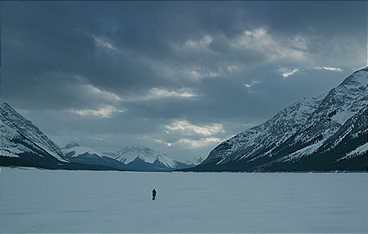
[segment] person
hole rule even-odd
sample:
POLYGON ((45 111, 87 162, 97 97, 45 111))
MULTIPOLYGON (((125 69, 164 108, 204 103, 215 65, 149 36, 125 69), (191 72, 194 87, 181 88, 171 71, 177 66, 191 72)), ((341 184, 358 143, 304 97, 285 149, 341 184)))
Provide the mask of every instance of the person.
POLYGON ((157 193, 155 189, 153 189, 152 192, 152 200, 155 200, 156 196, 157 193))

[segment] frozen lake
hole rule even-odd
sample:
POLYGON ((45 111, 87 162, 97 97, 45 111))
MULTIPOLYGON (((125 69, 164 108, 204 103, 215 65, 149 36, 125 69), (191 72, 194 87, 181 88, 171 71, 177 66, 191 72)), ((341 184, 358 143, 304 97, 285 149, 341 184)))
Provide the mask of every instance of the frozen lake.
POLYGON ((1 168, 0 183, 0 232, 124 232, 186 232, 309 232, 332 233, 341 232, 350 233, 355 232, 368 233, 368 174, 297 174, 276 173, 271 174, 243 173, 145 173, 123 172, 59 171, 1 168), (151 201, 151 191, 154 187, 159 193, 156 201, 151 201))

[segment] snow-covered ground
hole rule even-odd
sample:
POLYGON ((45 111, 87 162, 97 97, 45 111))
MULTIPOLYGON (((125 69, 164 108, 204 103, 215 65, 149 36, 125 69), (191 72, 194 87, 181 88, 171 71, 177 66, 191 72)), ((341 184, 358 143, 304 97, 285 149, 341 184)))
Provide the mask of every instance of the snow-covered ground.
POLYGON ((143 173, 125 172, 59 171, 1 168, 0 181, 0 232, 10 233, 15 232, 95 232, 208 232, 305 232, 334 233, 339 232, 350 233, 355 232, 368 233, 368 174, 353 174, 275 173, 271 174, 245 173, 143 173), (151 191, 154 187, 159 193, 156 201, 151 201, 151 191))

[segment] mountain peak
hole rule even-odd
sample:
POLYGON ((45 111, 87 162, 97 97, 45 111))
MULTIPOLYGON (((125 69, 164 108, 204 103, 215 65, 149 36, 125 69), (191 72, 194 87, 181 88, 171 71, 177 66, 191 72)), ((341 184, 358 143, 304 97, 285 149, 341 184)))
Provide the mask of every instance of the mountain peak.
MULTIPOLYGON (((62 153, 59 147, 42 132, 39 128, 32 124, 32 122, 24 117, 15 110, 6 102, 2 102, 0 105, 0 123, 1 132, 0 136, 3 140, 3 145, 0 146, 8 155, 18 157, 27 157, 25 156, 21 156, 27 154, 32 156, 50 160, 58 160, 64 162, 66 161, 62 157, 62 153)), ((43 162, 40 160, 41 164, 43 162)))
POLYGON ((2 102, 0 105, 0 109, 4 112, 8 113, 9 115, 10 113, 15 116, 17 117, 15 118, 20 118, 26 121, 30 121, 28 120, 27 120, 22 116, 9 104, 5 102, 2 102))
POLYGON ((362 71, 368 71, 368 66, 364 66, 366 67, 363 67, 359 69, 358 69, 353 73, 357 72, 362 71))
POLYGON ((346 170, 350 169, 361 170, 362 160, 366 153, 359 153, 358 156, 350 157, 351 152, 361 151, 366 140, 367 124, 367 117, 366 113, 368 96, 368 66, 356 71, 349 76, 338 86, 319 98, 311 99, 304 99, 284 109, 265 122, 247 130, 222 143, 212 150, 205 161, 193 169, 200 171, 212 170, 217 171, 251 171, 284 170, 288 171, 309 170, 346 170), (356 151, 357 146, 361 147, 356 151))
POLYGON ((126 146, 121 150, 116 153, 117 157, 121 159, 124 163, 128 163, 132 161, 137 158, 137 156, 144 161, 150 162, 151 163, 157 159, 160 155, 163 155, 159 152, 156 152, 156 151, 150 148, 142 146, 126 146))
POLYGON ((367 87, 368 83, 368 67, 366 67, 356 71, 349 76, 342 82, 340 86, 353 86, 358 87, 362 86, 363 87, 367 87))
POLYGON ((10 108, 12 107, 9 105, 9 104, 5 102, 1 102, 0 105, 1 108, 5 107, 10 108))

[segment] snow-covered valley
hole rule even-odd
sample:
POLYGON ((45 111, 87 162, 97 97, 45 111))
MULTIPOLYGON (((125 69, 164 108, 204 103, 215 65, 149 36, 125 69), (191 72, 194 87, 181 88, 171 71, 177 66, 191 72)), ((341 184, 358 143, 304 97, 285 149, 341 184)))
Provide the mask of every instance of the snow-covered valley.
POLYGON ((0 233, 24 232, 31 233, 100 232, 142 232, 146 233, 189 232, 293 232, 334 233, 338 232, 349 233, 357 232, 368 233, 368 205, 367 174, 361 173, 205 173, 169 173, 74 171, 0 168, 0 233), (158 193, 156 202, 151 200, 151 191, 154 187, 158 193))

